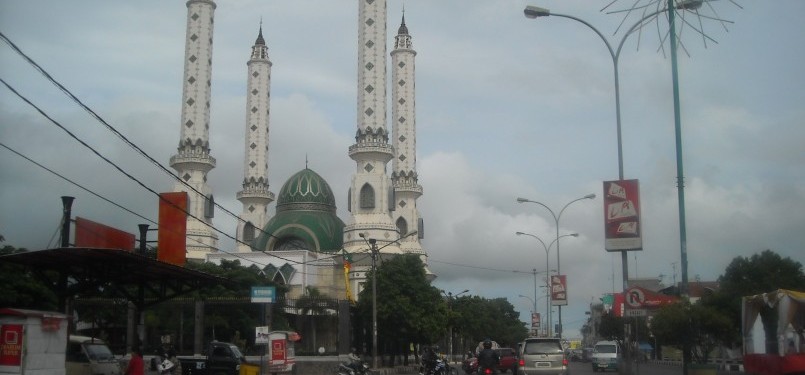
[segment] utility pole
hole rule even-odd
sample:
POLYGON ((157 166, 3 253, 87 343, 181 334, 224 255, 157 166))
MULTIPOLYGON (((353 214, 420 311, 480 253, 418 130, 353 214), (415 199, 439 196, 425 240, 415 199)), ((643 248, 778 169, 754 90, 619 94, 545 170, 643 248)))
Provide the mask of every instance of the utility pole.
POLYGON ((376 269, 376 259, 378 254, 378 250, 376 242, 376 239, 370 238, 368 240, 371 247, 372 269, 372 322, 373 326, 372 331, 372 350, 373 364, 372 368, 377 369, 378 365, 377 336, 378 332, 377 327, 377 310, 376 269))

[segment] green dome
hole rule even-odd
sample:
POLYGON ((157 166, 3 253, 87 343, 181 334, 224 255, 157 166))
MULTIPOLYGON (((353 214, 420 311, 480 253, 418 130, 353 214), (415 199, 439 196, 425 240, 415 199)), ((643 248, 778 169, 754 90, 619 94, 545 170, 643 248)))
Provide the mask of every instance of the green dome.
POLYGON ((306 250, 324 252, 339 252, 343 245, 343 233, 344 223, 337 216, 334 196, 330 187, 324 179, 312 170, 306 168, 290 177, 279 192, 277 202, 276 214, 265 226, 262 234, 254 243, 254 250, 261 251, 306 250))
POLYGON ((324 179, 312 170, 306 168, 290 177, 280 190, 277 201, 277 212, 292 210, 320 210, 334 213, 336 210, 335 199, 332 191, 330 187, 324 179))

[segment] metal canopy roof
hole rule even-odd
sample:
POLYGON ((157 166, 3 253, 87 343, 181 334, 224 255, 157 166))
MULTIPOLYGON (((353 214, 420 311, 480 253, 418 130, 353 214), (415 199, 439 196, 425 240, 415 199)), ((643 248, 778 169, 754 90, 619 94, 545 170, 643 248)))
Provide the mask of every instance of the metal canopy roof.
MULTIPOLYGON (((88 297, 95 292, 108 291, 112 298, 123 298, 133 303, 141 309, 202 288, 223 284, 229 284, 229 280, 206 273, 167 263, 131 252, 116 249, 64 247, 51 249, 18 253, 0 256, 0 262, 7 262, 26 266, 46 283, 58 295, 60 308, 64 308, 67 299, 83 293, 88 297)), ((104 297, 111 297, 105 292, 104 297)))

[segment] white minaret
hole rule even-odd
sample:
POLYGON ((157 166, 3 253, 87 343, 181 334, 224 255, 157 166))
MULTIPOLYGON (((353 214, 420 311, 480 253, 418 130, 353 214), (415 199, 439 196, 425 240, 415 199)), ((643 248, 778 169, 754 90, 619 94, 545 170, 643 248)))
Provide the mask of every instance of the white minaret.
POLYGON ((268 175, 268 156, 270 93, 270 76, 272 64, 268 56, 268 49, 263 38, 261 25, 257 39, 252 49, 251 59, 246 63, 248 67, 245 136, 244 180, 242 184, 243 190, 237 193, 237 199, 243 204, 243 210, 239 217, 237 232, 238 243, 237 248, 239 252, 251 251, 249 244, 259 236, 260 232, 268 220, 267 207, 274 199, 274 194, 269 190, 268 175))
POLYGON ((187 258, 202 260, 207 253, 217 251, 218 236, 211 228, 214 209, 214 202, 211 189, 207 183, 207 173, 215 167, 216 161, 210 154, 209 133, 213 24, 213 18, 216 5, 212 0, 190 0, 185 3, 188 9, 187 18, 186 40, 180 137, 177 154, 171 157, 170 164, 176 171, 178 176, 192 188, 178 182, 174 186, 174 191, 186 191, 189 197, 187 227, 187 258))
POLYGON ((344 230, 344 248, 350 252, 366 251, 368 245, 364 239, 375 239, 382 253, 400 253, 400 247, 395 241, 400 237, 392 220, 391 212, 394 208, 393 188, 385 166, 393 158, 393 150, 389 142, 389 133, 386 122, 386 0, 360 0, 359 4, 358 31, 358 77, 357 124, 356 143, 349 147, 349 156, 356 161, 357 167, 353 177, 348 199, 348 204, 351 216, 344 230))
POLYGON ((391 66, 392 74, 391 85, 392 101, 393 141, 395 156, 393 160, 393 171, 391 177, 395 193, 396 209, 393 216, 395 225, 402 234, 417 230, 419 234, 407 237, 401 241, 401 250, 405 253, 421 254, 424 262, 426 255, 419 240, 423 237, 419 214, 416 203, 418 198, 422 195, 423 189, 418 183, 418 176, 416 168, 416 124, 415 101, 415 61, 416 51, 412 49, 412 40, 405 23, 405 19, 403 14, 401 25, 395 38, 395 46, 391 53, 392 62, 391 66))

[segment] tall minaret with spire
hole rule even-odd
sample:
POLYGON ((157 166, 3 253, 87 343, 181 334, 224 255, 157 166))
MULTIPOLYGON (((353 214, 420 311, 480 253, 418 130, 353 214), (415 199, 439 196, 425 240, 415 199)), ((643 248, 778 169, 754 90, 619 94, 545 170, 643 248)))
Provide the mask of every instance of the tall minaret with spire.
POLYGON ((358 51, 357 124, 356 143, 349 147, 349 155, 357 164, 349 192, 348 204, 351 215, 344 231, 344 249, 350 252, 367 251, 367 239, 375 240, 377 248, 384 253, 400 253, 399 243, 395 242, 401 236, 392 220, 391 211, 395 209, 393 189, 386 167, 394 154, 392 147, 389 143, 389 133, 386 121, 386 13, 387 9, 386 0, 359 0, 358 32, 358 51))
POLYGON ((184 191, 188 193, 187 245, 187 259, 204 259, 206 253, 217 251, 218 237, 211 227, 214 210, 214 202, 211 188, 207 183, 207 173, 216 166, 216 161, 210 154, 209 136, 213 25, 213 18, 216 5, 212 0, 190 0, 186 2, 187 10, 187 21, 180 137, 177 154, 171 157, 170 164, 177 174, 187 185, 177 182, 174 186, 174 191, 184 191))
POLYGON ((268 220, 267 207, 274 199, 274 194, 269 190, 268 175, 268 159, 270 88, 270 76, 272 64, 268 56, 268 49, 263 38, 262 23, 255 43, 252 48, 251 58, 247 63, 248 68, 246 102, 245 149, 243 190, 237 193, 237 199, 243 204, 243 210, 239 217, 237 232, 238 243, 237 248, 239 252, 251 251, 250 243, 259 236, 259 231, 264 227, 268 220))
POLYGON ((426 254, 421 245, 420 240, 424 234, 421 227, 419 214, 416 203, 423 191, 418 182, 418 176, 416 168, 416 124, 415 101, 415 59, 416 53, 412 45, 412 39, 408 32, 403 12, 401 24, 395 37, 395 44, 391 54, 392 62, 391 66, 392 72, 391 86, 392 100, 393 143, 395 152, 393 163, 393 171, 391 177, 395 193, 396 207, 394 215, 394 222, 400 233, 407 233, 414 230, 418 230, 418 235, 405 238, 401 241, 401 250, 405 253, 412 253, 422 255, 424 263, 426 254))

